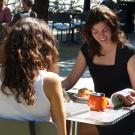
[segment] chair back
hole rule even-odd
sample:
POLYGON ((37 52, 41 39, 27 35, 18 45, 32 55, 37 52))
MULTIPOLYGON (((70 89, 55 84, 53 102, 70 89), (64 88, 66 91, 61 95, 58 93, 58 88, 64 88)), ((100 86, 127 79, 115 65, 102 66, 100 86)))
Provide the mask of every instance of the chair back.
POLYGON ((63 12, 59 13, 55 12, 57 13, 54 13, 54 21, 53 19, 54 23, 71 23, 71 18, 69 13, 63 12))
POLYGON ((31 135, 29 127, 29 122, 28 121, 26 122, 18 121, 14 120, 10 120, 0 119, 0 135, 31 135))
POLYGON ((0 119, 0 135, 58 135, 57 129, 56 125, 52 122, 36 122, 22 121, 10 120, 4 119, 0 119))
POLYGON ((84 22, 86 22, 87 16, 87 14, 85 13, 82 13, 75 15, 74 19, 78 20, 79 21, 80 19, 81 24, 84 22))
POLYGON ((48 21, 53 21, 54 17, 54 13, 50 11, 48 11, 48 21))
POLYGON ((36 135, 58 135, 57 127, 56 127, 55 123, 51 122, 37 122, 36 121, 35 126, 36 135))

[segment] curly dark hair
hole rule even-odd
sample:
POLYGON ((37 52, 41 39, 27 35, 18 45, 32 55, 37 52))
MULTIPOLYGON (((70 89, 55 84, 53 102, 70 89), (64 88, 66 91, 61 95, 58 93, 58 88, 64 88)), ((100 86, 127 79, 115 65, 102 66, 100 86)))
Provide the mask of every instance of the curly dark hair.
POLYGON ((102 55, 100 51, 100 44, 96 41, 92 35, 91 31, 93 26, 94 25, 100 22, 104 22, 110 27, 112 34, 112 38, 111 36, 112 42, 113 42, 120 46, 123 46, 125 43, 127 41, 125 36, 123 32, 120 27, 120 24, 118 16, 113 11, 107 7, 103 5, 96 5, 92 7, 88 12, 87 16, 86 23, 82 30, 82 35, 89 46, 90 55, 92 56, 96 55, 100 56, 102 55))
POLYGON ((15 24, 12 31, 9 35, 5 44, 5 49, 4 54, 5 52, 4 69, 4 79, 2 83, 2 90, 5 94, 9 95, 11 94, 14 95, 18 103, 19 103, 23 102, 20 100, 22 96, 28 105, 33 105, 35 100, 34 95, 35 92, 34 87, 34 80, 38 74, 40 69, 41 70, 45 70, 54 72, 54 68, 58 61, 57 41, 54 37, 52 32, 44 21, 38 19, 32 18, 24 18, 26 19, 22 19, 15 24))

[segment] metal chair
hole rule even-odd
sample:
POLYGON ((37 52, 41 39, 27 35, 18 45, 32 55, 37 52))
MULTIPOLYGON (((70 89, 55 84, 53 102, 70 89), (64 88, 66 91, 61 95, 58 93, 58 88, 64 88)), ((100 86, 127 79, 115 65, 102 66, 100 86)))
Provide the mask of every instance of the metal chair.
POLYGON ((53 30, 54 27, 53 23, 53 19, 54 15, 53 17, 53 12, 49 11, 48 12, 48 26, 53 30))
POLYGON ((35 124, 35 128, 36 134, 34 135, 58 135, 57 127, 56 127, 55 123, 51 122, 36 122, 35 124))
POLYGON ((80 28, 80 27, 84 26, 86 22, 86 18, 87 14, 85 13, 77 13, 79 14, 75 15, 74 20, 76 20, 73 24, 78 27, 80 28))
POLYGON ((54 27, 60 25, 57 23, 55 23, 56 18, 57 18, 56 14, 50 11, 48 11, 48 25, 52 30, 56 28, 54 27))
POLYGON ((25 122, 13 120, 0 119, 0 134, 3 135, 31 135, 30 129, 29 126, 29 122, 25 122))
POLYGON ((74 16, 74 20, 73 24, 77 31, 77 39, 80 40, 81 39, 80 30, 85 24, 86 23, 87 13, 79 13, 74 16))
POLYGON ((63 40, 63 31, 65 31, 65 33, 64 33, 66 36, 66 40, 69 40, 70 34, 70 29, 71 31, 74 27, 72 24, 72 20, 69 13, 63 12, 61 13, 54 13, 54 21, 53 19, 54 25, 54 29, 58 30, 57 31, 57 40, 59 37, 58 38, 59 34, 59 30, 61 32, 60 35, 61 43, 63 40))
POLYGON ((21 121, 12 120, 4 119, 0 119, 0 135, 58 135, 57 128, 55 124, 51 122, 37 122, 21 121))

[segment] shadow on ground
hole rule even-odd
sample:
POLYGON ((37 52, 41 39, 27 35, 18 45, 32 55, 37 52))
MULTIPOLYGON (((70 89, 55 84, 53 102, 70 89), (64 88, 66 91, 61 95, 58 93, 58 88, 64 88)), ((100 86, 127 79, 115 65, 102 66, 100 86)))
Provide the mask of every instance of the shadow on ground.
MULTIPOLYGON (((59 46, 60 59, 59 63, 60 71, 60 76, 65 77, 69 74, 72 69, 73 65, 74 67, 76 57, 77 57, 78 52, 82 44, 81 42, 79 43, 80 42, 73 44, 75 43, 68 42, 66 43, 61 43, 59 46)), ((90 75, 88 71, 89 70, 86 70, 82 77, 87 78, 85 77, 90 77, 90 75)))

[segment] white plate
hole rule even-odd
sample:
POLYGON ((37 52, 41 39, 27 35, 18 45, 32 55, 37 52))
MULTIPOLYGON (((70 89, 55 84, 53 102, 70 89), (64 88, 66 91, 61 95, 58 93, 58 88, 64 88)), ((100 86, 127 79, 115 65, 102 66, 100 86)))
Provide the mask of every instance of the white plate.
POLYGON ((88 103, 86 102, 88 102, 88 98, 86 97, 80 97, 76 94, 78 93, 75 93, 72 95, 75 99, 75 101, 80 102, 88 103))

